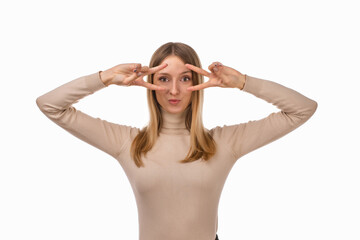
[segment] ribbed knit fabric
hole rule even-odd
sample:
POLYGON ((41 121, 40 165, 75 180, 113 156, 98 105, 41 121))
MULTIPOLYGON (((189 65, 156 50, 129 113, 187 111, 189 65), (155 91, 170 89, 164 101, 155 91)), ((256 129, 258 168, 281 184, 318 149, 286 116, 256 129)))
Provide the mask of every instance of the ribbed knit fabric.
POLYGON ((116 159, 120 164, 127 176, 134 192, 138 209, 139 235, 139 240, 178 240, 182 239, 197 240, 215 240, 218 224, 218 206, 221 193, 228 174, 237 160, 246 154, 279 138, 295 129, 307 121, 316 110, 317 106, 316 102, 293 90, 271 81, 252 77, 247 75, 243 91, 253 95, 277 106, 280 110, 262 119, 239 124, 218 126, 208 130, 216 142, 217 150, 215 156, 208 161, 199 160, 185 164, 178 163, 178 161, 185 158, 190 146, 190 133, 185 127, 185 113, 174 114, 162 111, 164 124, 157 142, 143 160, 145 167, 138 168, 130 157, 130 148, 132 141, 140 130, 136 127, 118 124, 90 116, 71 106, 86 96, 106 87, 101 80, 98 72, 78 78, 62 85, 36 99, 37 105, 46 116, 61 127, 78 138, 107 153, 116 159))

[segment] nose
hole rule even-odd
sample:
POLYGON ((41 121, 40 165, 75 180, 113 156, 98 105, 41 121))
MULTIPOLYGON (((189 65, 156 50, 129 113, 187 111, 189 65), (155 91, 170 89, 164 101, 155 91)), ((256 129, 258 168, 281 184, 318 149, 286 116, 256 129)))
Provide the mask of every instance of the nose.
POLYGON ((170 92, 172 95, 177 95, 179 92, 179 87, 177 81, 173 81, 171 85, 170 92))

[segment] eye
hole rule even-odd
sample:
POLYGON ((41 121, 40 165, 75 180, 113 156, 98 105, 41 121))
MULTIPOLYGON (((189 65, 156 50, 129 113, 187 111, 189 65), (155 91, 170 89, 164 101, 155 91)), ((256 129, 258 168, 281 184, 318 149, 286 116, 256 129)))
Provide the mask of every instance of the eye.
POLYGON ((164 82, 166 82, 161 79, 163 79, 167 80, 166 79, 165 77, 161 77, 160 76, 159 81, 164 82))
POLYGON ((188 80, 183 80, 186 82, 191 80, 190 77, 186 76, 185 75, 183 79, 187 79, 188 80))

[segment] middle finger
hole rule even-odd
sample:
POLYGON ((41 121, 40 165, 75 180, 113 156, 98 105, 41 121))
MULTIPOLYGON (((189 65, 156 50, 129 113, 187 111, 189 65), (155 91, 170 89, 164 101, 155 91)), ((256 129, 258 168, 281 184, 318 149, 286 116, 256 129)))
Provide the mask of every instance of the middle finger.
POLYGON ((142 84, 143 86, 151 90, 163 91, 167 89, 165 88, 154 84, 148 83, 150 82, 143 81, 142 84))

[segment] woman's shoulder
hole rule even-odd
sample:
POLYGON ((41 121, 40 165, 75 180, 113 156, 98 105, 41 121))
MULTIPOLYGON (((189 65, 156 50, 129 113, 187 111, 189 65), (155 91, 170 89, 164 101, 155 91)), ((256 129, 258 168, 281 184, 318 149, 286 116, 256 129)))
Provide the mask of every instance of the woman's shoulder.
POLYGON ((121 124, 122 128, 126 129, 127 133, 128 131, 129 136, 133 138, 136 137, 141 130, 141 128, 135 126, 127 125, 123 124, 122 126, 121 124))
POLYGON ((235 133, 235 131, 237 131, 245 124, 241 123, 239 124, 227 125, 225 124, 221 126, 219 125, 213 127, 209 129, 205 128, 206 130, 211 136, 216 137, 223 137, 227 135, 231 135, 235 133))
POLYGON ((141 130, 139 127, 133 126, 132 125, 115 123, 105 120, 104 119, 104 124, 109 126, 108 131, 107 129, 109 135, 112 135, 112 132, 119 136, 119 137, 124 138, 130 137, 131 138, 135 138, 135 137, 141 130))

